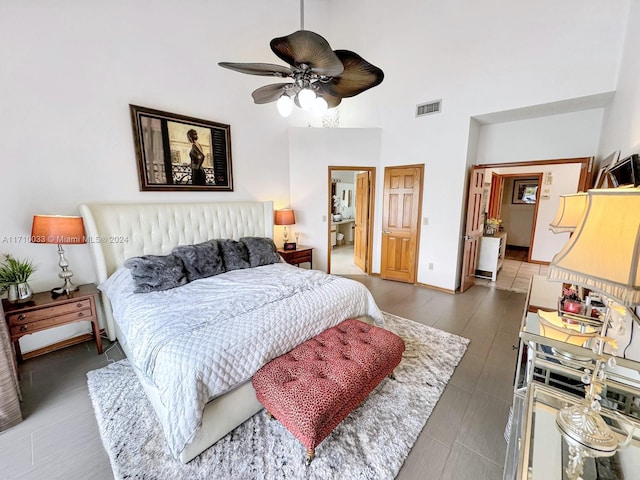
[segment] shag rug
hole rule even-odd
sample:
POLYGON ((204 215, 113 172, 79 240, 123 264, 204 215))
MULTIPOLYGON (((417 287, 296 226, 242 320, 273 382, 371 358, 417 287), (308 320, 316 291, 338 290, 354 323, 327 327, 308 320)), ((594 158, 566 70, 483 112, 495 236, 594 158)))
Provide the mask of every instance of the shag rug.
POLYGON ((388 377, 316 448, 316 459, 307 467, 305 449, 277 420, 270 420, 262 410, 186 465, 172 457, 166 445, 160 424, 132 368, 126 359, 88 373, 88 386, 104 446, 109 456, 116 479, 318 479, 391 479, 395 478, 465 351, 470 340, 386 313, 384 327, 401 336, 407 345, 401 363, 395 370, 395 380, 388 377))

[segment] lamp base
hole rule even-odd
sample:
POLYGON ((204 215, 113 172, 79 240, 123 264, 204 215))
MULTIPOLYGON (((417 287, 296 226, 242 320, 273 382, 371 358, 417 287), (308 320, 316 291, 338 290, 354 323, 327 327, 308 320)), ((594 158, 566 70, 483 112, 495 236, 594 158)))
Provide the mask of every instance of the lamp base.
POLYGON ((69 296, 80 288, 76 285, 74 285, 67 277, 63 286, 52 289, 51 292, 53 298, 57 298, 58 296, 65 295, 69 296))

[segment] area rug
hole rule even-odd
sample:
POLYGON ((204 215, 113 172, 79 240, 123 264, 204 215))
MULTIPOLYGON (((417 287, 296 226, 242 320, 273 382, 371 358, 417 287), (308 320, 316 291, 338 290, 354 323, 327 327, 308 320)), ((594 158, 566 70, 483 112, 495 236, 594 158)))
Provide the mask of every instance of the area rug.
POLYGON ((384 326, 403 338, 406 346, 402 361, 395 371, 395 379, 387 378, 316 448, 316 457, 308 467, 305 463, 305 449, 277 420, 269 420, 264 409, 186 465, 174 459, 167 448, 162 429, 127 359, 88 373, 88 386, 103 443, 109 456, 116 479, 318 479, 392 479, 396 476, 466 349, 470 340, 386 313, 384 326))

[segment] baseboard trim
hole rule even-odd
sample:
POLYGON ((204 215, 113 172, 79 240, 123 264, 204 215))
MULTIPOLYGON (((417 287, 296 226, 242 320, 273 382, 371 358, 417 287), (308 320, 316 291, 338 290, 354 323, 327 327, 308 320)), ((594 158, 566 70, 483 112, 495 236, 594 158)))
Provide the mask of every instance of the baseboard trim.
POLYGON ((417 282, 416 281, 415 285, 421 287, 439 291, 450 294, 456 294, 456 291, 454 290, 447 289, 440 287, 435 286, 428 284, 417 282))

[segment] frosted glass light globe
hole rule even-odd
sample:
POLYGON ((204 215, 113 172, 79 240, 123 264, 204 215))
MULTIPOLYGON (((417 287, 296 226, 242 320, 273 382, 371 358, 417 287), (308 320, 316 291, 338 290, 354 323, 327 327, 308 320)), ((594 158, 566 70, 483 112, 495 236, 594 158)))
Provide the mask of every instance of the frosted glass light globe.
POLYGON ((305 88, 298 93, 298 100, 302 109, 306 110, 311 110, 316 99, 316 94, 309 88, 305 88))
POLYGON ((288 95, 284 94, 277 100, 277 108, 281 116, 286 118, 291 114, 293 107, 293 101, 288 95))
POLYGON ((319 96, 314 100, 314 101, 312 109, 313 113, 321 115, 322 114, 327 111, 328 107, 328 104, 325 99, 319 96))

